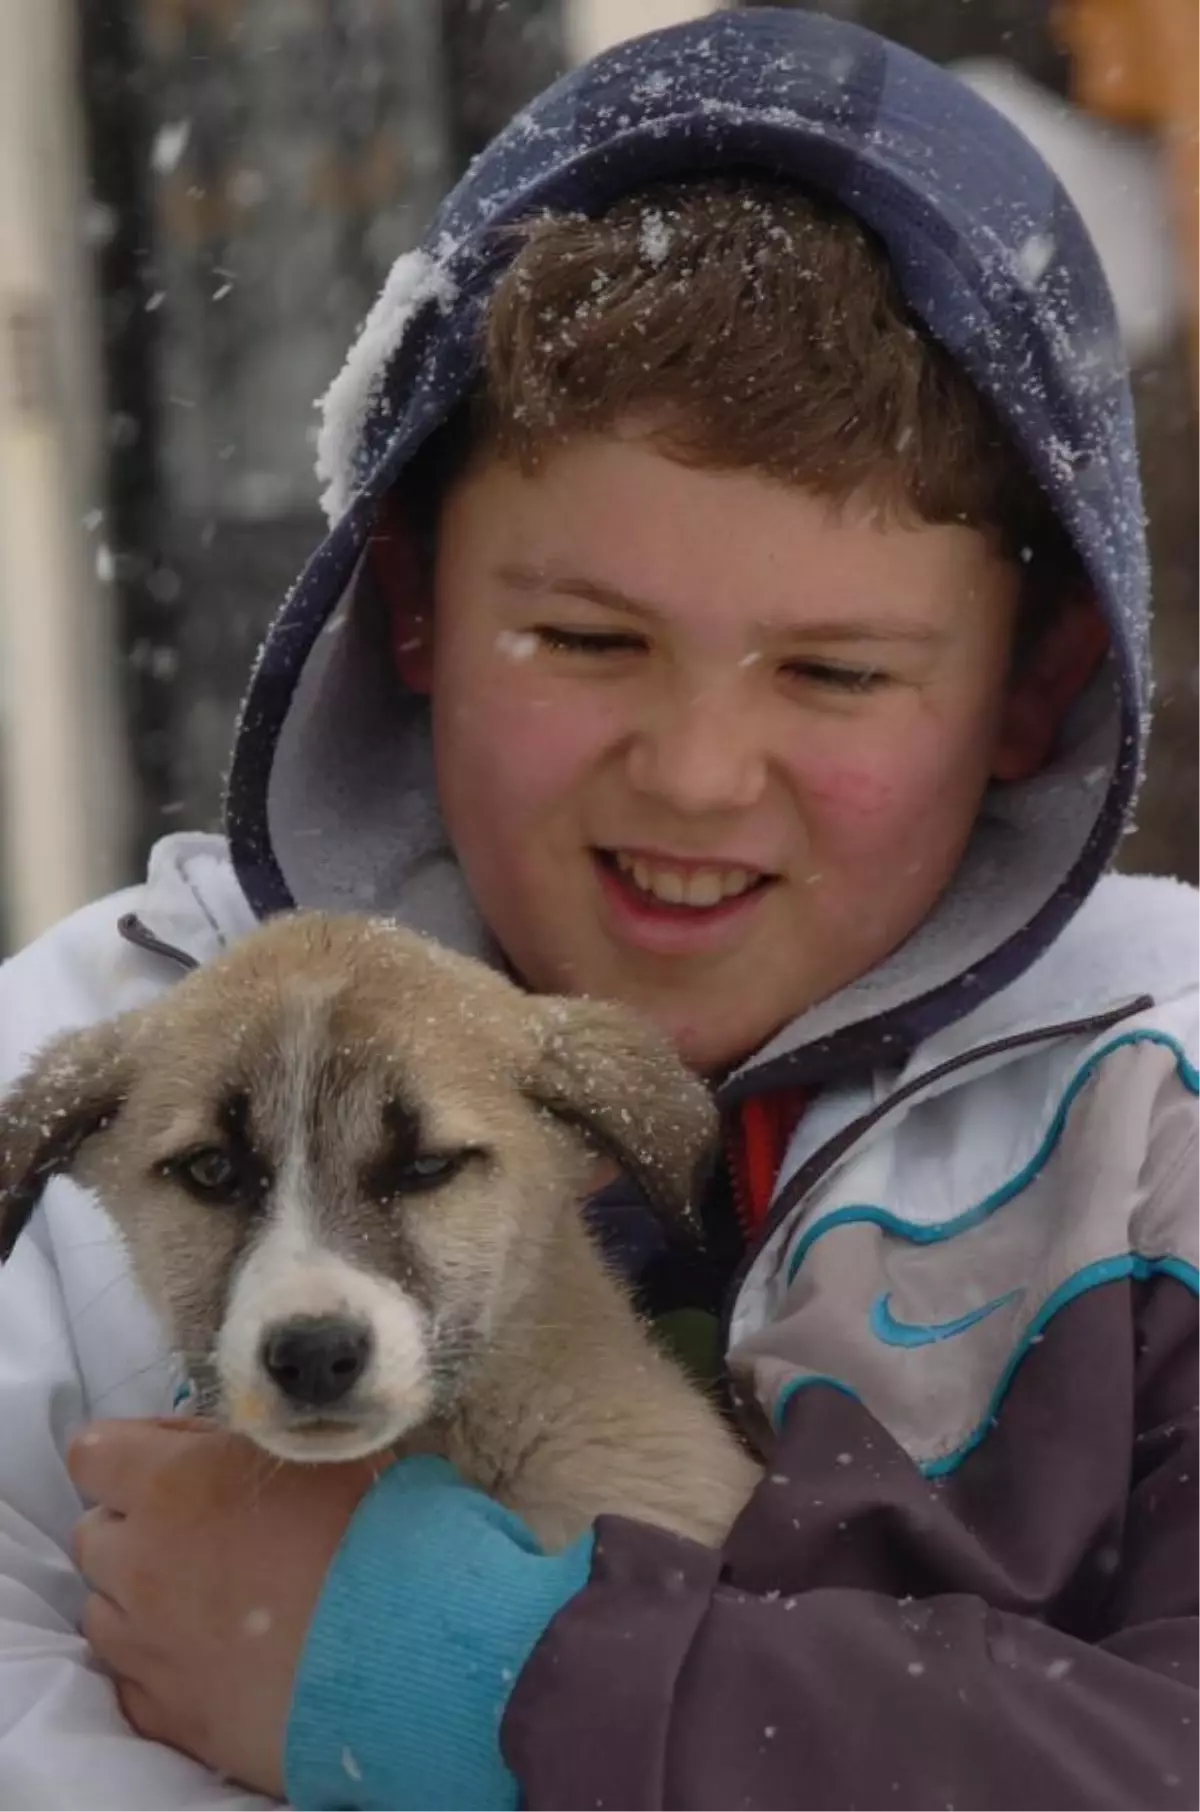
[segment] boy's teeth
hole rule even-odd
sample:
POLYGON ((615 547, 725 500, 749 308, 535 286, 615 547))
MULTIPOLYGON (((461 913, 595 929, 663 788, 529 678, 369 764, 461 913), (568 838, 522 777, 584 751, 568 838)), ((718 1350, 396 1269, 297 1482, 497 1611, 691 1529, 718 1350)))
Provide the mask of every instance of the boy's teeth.
POLYGON ((744 892, 754 883, 755 877, 743 869, 697 868, 686 875, 673 868, 659 867, 644 859, 616 852, 615 861, 619 870, 633 881, 639 890, 666 903, 708 908, 744 892))

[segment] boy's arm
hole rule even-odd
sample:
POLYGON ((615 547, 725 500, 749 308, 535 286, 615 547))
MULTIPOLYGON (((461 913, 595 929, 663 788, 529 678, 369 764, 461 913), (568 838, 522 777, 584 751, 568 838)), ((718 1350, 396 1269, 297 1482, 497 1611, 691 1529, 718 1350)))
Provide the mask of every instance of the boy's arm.
MULTIPOLYGON (((626 1525, 603 1530, 590 1589, 558 1619, 517 1688, 506 1729, 506 1749, 532 1807, 577 1803, 582 1788, 611 1805, 1130 1807, 1196 1805, 1196 1321, 1194 1297, 1170 1278, 1149 1286, 1136 1337, 1161 1356, 1142 1387, 1131 1491, 1119 1548, 1102 1545, 1081 1561, 1070 1636, 1036 1616, 994 1609, 988 1595, 946 1590, 956 1575, 980 1572, 973 1531, 867 1415, 850 1466, 844 1466, 847 1426, 843 1402, 831 1416, 830 1392, 801 1392, 779 1448, 774 1476, 761 1487, 722 1556, 688 1555, 650 1531, 626 1525), (904 1555, 913 1576, 929 1582, 915 1601, 847 1584, 872 1549, 904 1555), (799 1480, 835 1479, 867 1463, 879 1474, 869 1501, 848 1482, 856 1510, 840 1515, 835 1489, 815 1505, 799 1480), (788 1579, 808 1586, 791 1597, 788 1579)), ((1058 1557, 1034 1551, 1020 1557, 1031 1607, 1058 1557)), ((1011 1569, 989 1596, 1010 1606, 1023 1592, 1011 1569)), ((991 1487, 1000 1498, 1008 1483, 998 1470, 991 1487)), ((1073 1492, 1067 1453, 1061 1490, 1073 1492)), ((1112 1417, 1129 1417, 1130 1405, 1111 1405, 1112 1417)))
MULTIPOLYGON (((1025 1581, 1007 1571, 982 1586, 991 1561, 951 1496, 927 1482, 863 1408, 848 1431, 846 1400, 818 1387, 794 1397, 772 1468, 719 1554, 619 1519, 601 1519, 594 1550, 542 1558, 509 1518, 431 1463, 401 1463, 366 1498, 330 1571, 299 1671, 288 1736, 288 1793, 297 1806, 787 1806, 1195 1806, 1196 1393, 1195 1300, 1171 1278, 1146 1286, 1137 1335, 1153 1362, 1140 1394, 1133 1479, 1119 1551, 1098 1545, 1064 1630, 1004 1605, 1034 1605, 1059 1556, 1022 1555, 1025 1581), (925 1582, 917 1599, 899 1599, 884 1583, 891 1573, 925 1582)), ((997 1497, 1008 1484, 1001 1465, 989 1487, 997 1497)), ((1053 1324, 1040 1351, 1053 1362, 1053 1324)))

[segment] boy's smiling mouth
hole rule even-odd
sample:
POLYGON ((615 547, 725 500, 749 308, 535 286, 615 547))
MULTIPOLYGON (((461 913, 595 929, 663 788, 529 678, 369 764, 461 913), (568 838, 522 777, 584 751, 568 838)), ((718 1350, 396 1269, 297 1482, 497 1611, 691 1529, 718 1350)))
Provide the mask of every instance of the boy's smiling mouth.
POLYGON ((684 862, 663 858, 650 853, 619 849, 601 853, 613 862, 618 872, 640 892, 660 903, 698 909, 709 909, 741 896, 768 877, 743 866, 713 862, 684 862))
POLYGON ((755 910, 765 892, 780 878, 745 865, 718 861, 683 860, 644 850, 594 848, 592 852, 611 926, 622 940, 662 954, 688 954, 733 931, 735 924, 755 910))

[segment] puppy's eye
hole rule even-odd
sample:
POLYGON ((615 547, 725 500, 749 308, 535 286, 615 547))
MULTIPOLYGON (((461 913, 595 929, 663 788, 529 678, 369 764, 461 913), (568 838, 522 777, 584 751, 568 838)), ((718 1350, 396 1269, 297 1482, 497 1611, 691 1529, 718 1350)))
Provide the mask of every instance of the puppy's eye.
POLYGON ((179 1180, 194 1193, 207 1199, 232 1201, 242 1192, 244 1180, 241 1170, 228 1153, 218 1147, 201 1147, 180 1157, 171 1164, 170 1169, 179 1180))
POLYGON ((437 1187, 447 1182, 461 1171, 474 1154, 468 1150, 423 1153, 398 1166, 394 1173, 397 1186, 410 1193, 437 1187))
POLYGON ((431 1193, 446 1185, 472 1162, 486 1162, 488 1153, 482 1148, 471 1147, 440 1151, 394 1151, 369 1168, 364 1175, 364 1185, 371 1198, 385 1205, 423 1194, 431 1193))

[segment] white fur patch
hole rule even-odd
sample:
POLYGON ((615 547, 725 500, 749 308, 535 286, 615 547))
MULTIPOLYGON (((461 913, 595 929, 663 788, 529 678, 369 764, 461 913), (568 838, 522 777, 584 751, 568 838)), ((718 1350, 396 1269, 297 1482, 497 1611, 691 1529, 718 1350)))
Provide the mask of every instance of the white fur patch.
POLYGON ((278 1208, 236 1278, 217 1346, 217 1366, 229 1421, 274 1454, 290 1459, 330 1460, 359 1457, 388 1445, 427 1417, 432 1404, 427 1319, 419 1305, 396 1283, 353 1265, 319 1243, 301 1175, 281 1177, 278 1208), (260 1357, 267 1332, 295 1318, 329 1316, 355 1321, 371 1331, 373 1346, 367 1368, 351 1395, 337 1406, 336 1414, 306 1427, 266 1373, 260 1357))

